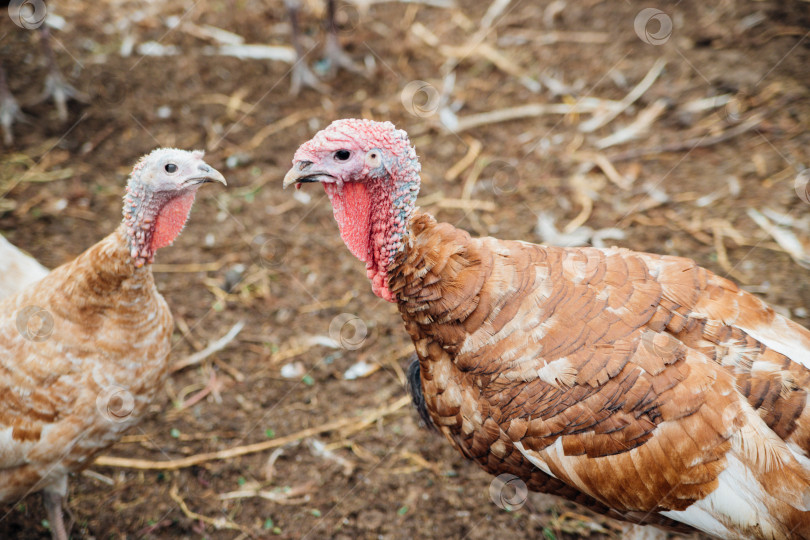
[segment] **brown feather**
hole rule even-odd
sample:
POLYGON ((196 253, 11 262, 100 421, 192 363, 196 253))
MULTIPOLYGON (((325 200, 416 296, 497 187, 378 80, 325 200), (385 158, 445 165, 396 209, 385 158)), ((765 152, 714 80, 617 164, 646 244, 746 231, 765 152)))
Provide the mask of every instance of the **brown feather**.
POLYGON ((40 281, 21 292, 0 302, 0 392, 4 397, 0 402, 0 502, 14 501, 33 488, 40 489, 58 485, 66 474, 88 466, 96 454, 113 443, 121 433, 140 419, 156 395, 166 374, 172 319, 167 305, 156 289, 150 267, 135 269, 128 250, 122 226, 74 260, 54 270, 40 281), (20 332, 18 322, 29 306, 37 306, 52 319, 53 327, 47 335, 31 339, 20 332), (120 386, 134 399, 121 421, 109 420, 103 409, 108 403, 105 392, 115 391, 120 386), (10 436, 2 436, 10 428, 10 436))
POLYGON ((791 452, 807 456, 810 425, 806 394, 810 388, 810 369, 769 345, 778 339, 760 329, 768 325, 798 334, 793 340, 810 344, 810 332, 781 318, 755 297, 686 259, 636 253, 623 249, 559 248, 485 238, 479 239, 423 214, 412 218, 409 242, 389 268, 389 289, 396 294, 403 319, 419 356, 426 407, 437 426, 463 454, 494 474, 509 472, 523 478, 531 488, 567 497, 611 515, 671 526, 678 511, 700 524, 700 504, 746 469, 752 480, 751 493, 767 512, 749 523, 720 512, 714 518, 721 529, 706 531, 731 537, 809 537, 810 525, 804 506, 810 505, 810 474, 791 452))

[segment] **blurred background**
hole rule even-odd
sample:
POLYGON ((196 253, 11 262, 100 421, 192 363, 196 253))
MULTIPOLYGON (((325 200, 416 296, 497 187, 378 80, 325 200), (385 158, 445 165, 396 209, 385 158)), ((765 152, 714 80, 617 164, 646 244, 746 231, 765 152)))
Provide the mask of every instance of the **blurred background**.
MULTIPOLYGON (((388 119, 409 133, 423 164, 421 209, 476 234, 562 245, 619 246, 686 257, 741 284, 805 326, 810 322, 810 175, 805 169, 810 161, 810 2, 797 0, 652 2, 583 0, 473 2, 462 0, 336 1, 333 33, 326 2, 303 0, 297 7, 297 39, 290 28, 290 4, 267 0, 129 1, 16 1, 18 11, 0 12, 0 56, 6 75, 0 86, 0 123, 7 125, 0 160, 0 233, 51 268, 70 260, 118 226, 125 180, 136 159, 159 145, 206 150, 206 161, 227 176, 228 189, 202 189, 187 227, 173 247, 161 250, 153 271, 175 317, 174 373, 148 419, 70 484, 73 538, 619 538, 618 524, 554 499, 499 484, 455 452, 441 437, 421 428, 402 387, 411 345, 394 306, 373 296, 363 268, 341 242, 329 203, 319 186, 282 193, 281 180, 297 147, 337 117, 388 119), (49 95, 69 96, 62 114, 49 95)), ((15 505, 0 521, 1 538, 40 538, 47 535, 39 496, 15 505)))

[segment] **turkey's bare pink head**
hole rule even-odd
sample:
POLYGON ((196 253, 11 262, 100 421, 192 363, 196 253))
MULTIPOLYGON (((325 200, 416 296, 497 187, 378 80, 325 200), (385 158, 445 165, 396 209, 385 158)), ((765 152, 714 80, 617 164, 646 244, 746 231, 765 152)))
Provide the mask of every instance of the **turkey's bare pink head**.
POLYGON ((205 163, 202 151, 189 151, 167 148, 159 148, 142 157, 134 167, 128 182, 124 199, 123 220, 129 245, 130 254, 137 268, 153 262, 156 250, 171 244, 181 232, 186 222, 199 186, 209 182, 219 182, 226 186, 226 181, 222 174, 205 163))
POLYGON ((387 272, 396 255, 402 248, 420 185, 420 163, 406 133, 389 122, 378 122, 367 120, 348 119, 335 121, 299 148, 295 154, 292 167, 284 179, 284 188, 295 183, 297 188, 303 183, 322 182, 332 204, 335 218, 338 223, 343 241, 355 256, 366 263, 367 274, 372 283, 372 290, 379 297, 392 302, 396 300, 388 288, 387 272))

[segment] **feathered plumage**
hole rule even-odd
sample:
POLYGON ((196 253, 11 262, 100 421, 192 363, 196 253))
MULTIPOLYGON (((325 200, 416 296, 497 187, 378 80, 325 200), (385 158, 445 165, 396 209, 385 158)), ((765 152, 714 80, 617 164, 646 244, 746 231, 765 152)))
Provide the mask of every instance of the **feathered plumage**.
POLYGON ((284 184, 321 181, 330 195, 344 240, 366 264, 377 295, 396 302, 418 354, 425 403, 433 421, 458 450, 492 474, 511 473, 525 480, 530 489, 557 494, 631 522, 693 528, 721 538, 810 538, 810 406, 810 333, 732 283, 684 258, 639 253, 624 249, 562 248, 471 236, 464 231, 414 211, 419 165, 405 133, 388 123, 348 120, 335 122, 299 149, 284 184))

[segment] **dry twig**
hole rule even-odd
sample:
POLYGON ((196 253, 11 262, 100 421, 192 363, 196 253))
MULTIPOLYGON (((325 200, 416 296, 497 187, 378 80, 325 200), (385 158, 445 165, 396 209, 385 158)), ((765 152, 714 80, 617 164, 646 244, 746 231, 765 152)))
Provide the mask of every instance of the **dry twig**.
POLYGON ((446 198, 438 201, 437 205, 441 208, 457 209, 468 210, 480 210, 492 212, 497 211, 497 205, 491 201, 468 199, 469 200, 461 199, 450 199, 446 198))
POLYGON ((330 422, 311 428, 305 429, 290 435, 248 445, 234 447, 215 452, 202 453, 178 459, 159 461, 108 456, 101 456, 94 461, 97 466, 118 467, 146 470, 175 470, 190 467, 211 461, 224 460, 259 452, 285 445, 298 440, 323 433, 361 425, 365 427, 372 424, 378 420, 395 412, 410 402, 410 396, 404 396, 381 408, 371 411, 359 419, 355 418, 345 418, 330 422))
POLYGON ((663 58, 658 58, 643 79, 619 102, 619 106, 595 115, 589 120, 579 125, 579 130, 586 133, 592 132, 601 127, 606 125, 629 107, 649 89, 664 69, 666 62, 663 58))
POLYGON ((186 502, 179 494, 177 484, 173 483, 169 493, 170 497, 177 503, 184 514, 189 519, 201 521, 212 526, 217 530, 227 529, 232 530, 238 530, 250 536, 254 536, 251 531, 224 517, 213 518, 199 514, 190 510, 186 502))
POLYGON ((597 141, 595 145, 598 149, 603 149, 630 141, 636 139, 648 131, 650 127, 661 115, 666 110, 668 105, 666 100, 662 98, 657 100, 638 114, 636 118, 632 123, 597 141))
POLYGON ((292 487, 286 490, 272 490, 262 489, 258 486, 249 489, 245 489, 224 493, 219 495, 220 500, 228 500, 258 497, 284 505, 294 505, 305 504, 311 500, 309 494, 315 491, 315 484, 311 482, 298 486, 292 487))
POLYGON ((348 290, 341 298, 334 300, 330 300, 304 305, 298 309, 299 313, 304 314, 316 312, 327 309, 338 308, 344 307, 356 296, 356 292, 352 290, 348 290))
POLYGON ((635 148, 610 156, 609 159, 613 162, 630 160, 663 153, 676 152, 702 147, 711 146, 728 140, 746 132, 755 129, 762 121, 762 116, 757 115, 717 135, 707 135, 686 140, 670 144, 658 146, 650 148, 635 148))
POLYGON ((621 188, 626 190, 632 188, 633 178, 621 174, 604 154, 596 152, 575 152, 570 155, 575 160, 585 163, 592 163, 600 168, 607 178, 616 185, 621 188))
POLYGON ((209 356, 225 348, 241 331, 245 325, 244 321, 239 321, 221 338, 209 344, 206 348, 187 357, 186 359, 175 362, 169 369, 173 373, 200 362, 209 356))
POLYGON ((598 110, 606 104, 616 104, 614 102, 592 98, 582 98, 571 104, 565 103, 557 103, 553 104, 539 103, 529 104, 459 117, 453 128, 454 132, 459 133, 467 130, 485 125, 514 120, 518 120, 552 114, 569 114, 590 113, 598 110))
POLYGON ((473 163, 480 153, 483 146, 481 142, 477 139, 469 137, 465 139, 469 146, 468 150, 464 157, 455 164, 445 173, 444 178, 447 181, 453 181, 465 170, 473 163))
POLYGON ((208 272, 214 272, 219 270, 225 265, 238 259, 239 254, 229 254, 214 262, 208 263, 169 264, 165 264, 153 263, 152 268, 153 272, 168 273, 185 273, 208 272))
POLYGON ((299 122, 317 115, 319 111, 311 110, 305 110, 293 113, 275 122, 264 127, 258 132, 245 144, 241 147, 246 151, 250 151, 260 146, 267 137, 294 125, 299 122))

